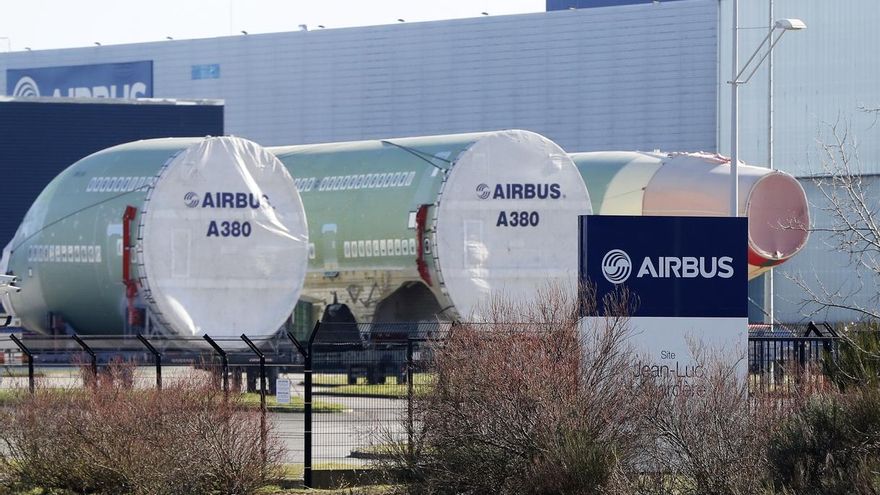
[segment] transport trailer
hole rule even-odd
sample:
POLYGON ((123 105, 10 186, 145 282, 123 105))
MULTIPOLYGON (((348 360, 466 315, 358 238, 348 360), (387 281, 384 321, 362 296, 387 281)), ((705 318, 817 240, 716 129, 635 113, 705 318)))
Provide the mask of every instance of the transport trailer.
POLYGON ((338 374, 345 375, 347 384, 356 384, 361 377, 369 384, 383 384, 389 376, 394 378, 397 384, 406 383, 408 367, 418 361, 429 358, 424 342, 440 337, 452 324, 439 322, 381 323, 358 324, 348 307, 335 300, 325 310, 312 344, 313 357, 312 364, 314 373, 338 374))

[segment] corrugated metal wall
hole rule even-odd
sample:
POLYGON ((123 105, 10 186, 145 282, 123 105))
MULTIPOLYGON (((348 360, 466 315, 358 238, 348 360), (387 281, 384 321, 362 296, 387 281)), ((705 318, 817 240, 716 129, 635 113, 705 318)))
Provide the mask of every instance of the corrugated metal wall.
POLYGON ((612 6, 653 3, 656 2, 680 1, 678 0, 546 0, 546 11, 562 10, 574 8, 592 8, 612 6))
MULTIPOLYGON (((815 174, 820 169, 817 139, 827 139, 828 124, 846 125, 860 142, 859 152, 867 173, 880 173, 880 126, 876 125, 877 114, 863 112, 859 107, 880 108, 880 68, 876 54, 880 44, 880 3, 875 0, 848 0, 844 2, 830 2, 826 0, 773 0, 775 19, 800 17, 807 25, 807 30, 787 33, 773 51, 774 93, 774 161, 777 168, 799 175, 815 174)), ((765 63, 751 81, 740 89, 740 158, 757 165, 767 163, 767 142, 768 74, 769 64, 765 63)), ((769 2, 740 1, 740 62, 744 63, 767 32, 769 25, 769 2)), ((731 1, 722 0, 720 5, 722 22, 720 36, 721 82, 731 80, 730 45, 731 1)), ((720 95, 719 141, 721 152, 729 152, 729 85, 722 83, 720 95)))
MULTIPOLYGON (((773 51, 773 163, 776 168, 801 176, 822 172, 821 142, 830 142, 829 136, 832 125, 845 132, 857 143, 861 170, 870 174, 880 173, 880 126, 877 121, 880 114, 863 110, 880 107, 880 67, 876 62, 876 48, 880 46, 880 3, 875 0, 849 0, 845 2, 829 2, 825 0, 773 0, 773 19, 800 18, 808 25, 805 31, 787 33, 773 51)), ((850 265, 848 256, 829 247, 825 235, 815 233, 802 253, 776 270, 776 319, 785 323, 808 320, 851 321, 859 316, 854 313, 836 309, 813 314, 815 306, 802 304, 810 296, 789 278, 797 276, 814 291, 839 289, 856 303, 864 304, 880 293, 875 281, 859 275, 850 265)), ((739 153, 742 160, 758 165, 768 164, 768 75, 770 66, 766 61, 751 81, 740 89, 740 138, 739 153)), ((721 153, 729 153, 730 120, 730 88, 724 82, 731 79, 731 0, 720 0, 721 28, 719 33, 720 75, 718 142, 721 153)), ((744 63, 766 34, 771 24, 770 1, 752 2, 740 0, 740 64, 744 63)), ((823 200, 809 180, 804 180, 817 226, 828 226, 829 219, 822 213, 823 200)), ((876 188, 870 198, 880 197, 876 188)))
POLYGON ((127 142, 157 137, 223 135, 223 107, 219 105, 197 105, 80 103, 1 101, 0 106, 0 188, 0 248, 10 241, 28 209, 39 194, 56 175, 81 158, 105 148, 127 142))
POLYGON ((218 38, 6 54, 0 56, 0 88, 5 87, 5 68, 14 68, 153 59, 156 97, 226 99, 226 131, 272 145, 437 134, 506 128, 524 128, 547 135, 571 151, 631 149, 715 150, 717 71, 717 0, 683 0, 673 2, 421 23, 218 38), (218 78, 192 78, 211 75, 192 66, 218 65, 218 78))
MULTIPOLYGON (((880 275, 865 266, 859 267, 846 250, 841 250, 829 233, 820 231, 839 226, 825 209, 830 205, 811 179, 801 179, 811 205, 812 227, 819 230, 813 232, 806 248, 799 254, 776 271, 776 308, 777 320, 784 322, 819 321, 844 322, 855 321, 865 318, 862 314, 842 308, 825 308, 809 302, 815 298, 824 299, 852 306, 868 308, 875 312, 880 312, 880 275)), ((865 176, 863 182, 868 200, 875 203, 880 194, 880 176, 865 176)))

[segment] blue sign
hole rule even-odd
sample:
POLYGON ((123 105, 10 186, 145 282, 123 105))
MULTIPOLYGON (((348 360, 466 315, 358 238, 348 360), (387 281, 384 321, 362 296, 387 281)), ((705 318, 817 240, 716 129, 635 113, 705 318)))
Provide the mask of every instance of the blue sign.
POLYGON ((199 65, 191 65, 191 80, 214 79, 220 79, 220 64, 203 64, 199 65))
POLYGON ((86 97, 130 99, 153 96, 153 61, 138 61, 136 62, 82 65, 20 69, 7 69, 7 95, 15 97, 86 97))
POLYGON ((747 317, 747 258, 748 226, 746 218, 691 217, 601 216, 580 216, 580 244, 579 281, 595 285, 597 293, 597 316, 604 314, 603 297, 624 286, 639 299, 633 317, 747 317))

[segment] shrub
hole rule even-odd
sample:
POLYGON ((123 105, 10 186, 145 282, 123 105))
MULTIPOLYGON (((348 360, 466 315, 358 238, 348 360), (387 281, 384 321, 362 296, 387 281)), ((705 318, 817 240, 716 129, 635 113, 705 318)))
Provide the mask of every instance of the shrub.
POLYGON ((799 493, 834 494, 872 494, 880 491, 880 406, 880 391, 873 388, 849 389, 846 394, 829 394, 814 397, 800 412, 784 422, 772 439, 768 456, 773 469, 777 486, 799 493))
MULTIPOLYGON (((635 377, 628 369, 633 356, 625 341, 627 330, 626 316, 612 316, 602 328, 581 330, 575 304, 558 291, 549 291, 540 298, 543 303, 527 307, 499 301, 489 310, 489 321, 517 322, 457 325, 448 337, 431 348, 436 381, 428 392, 415 397, 413 405, 416 431, 412 456, 401 449, 394 466, 408 474, 411 491, 429 493, 577 494, 595 492, 606 484, 615 471, 634 459, 641 437, 637 425, 642 414, 639 397, 633 394, 635 377)), ((624 292, 608 304, 625 314, 631 302, 624 292)))
POLYGON ((77 493, 122 494, 204 494, 208 493, 249 494, 277 478, 281 450, 277 442, 269 435, 264 457, 260 437, 259 413, 239 406, 235 397, 228 400, 209 383, 196 380, 173 383, 161 391, 132 388, 126 378, 132 374, 122 366, 115 366, 91 388, 60 391, 39 389, 34 396, 22 395, 12 407, 3 412, 0 433, 4 454, 0 459, 7 485, 77 493))
POLYGON ((654 406, 647 420, 651 445, 645 450, 643 468, 618 480, 617 487, 622 493, 656 493, 738 495, 765 493, 770 483, 766 459, 767 438, 773 430, 774 412, 767 403, 749 398, 747 380, 742 376, 739 361, 718 355, 707 355, 698 349, 694 353, 704 371, 686 380, 691 392, 682 394, 684 379, 670 380, 643 384, 643 394, 654 396, 654 406), (679 393, 673 393, 671 387, 679 385, 679 393))
POLYGON ((880 384, 880 331, 873 325, 864 324, 854 329, 843 333, 843 339, 839 342, 836 360, 828 355, 823 361, 826 373, 841 390, 851 387, 867 386, 876 387, 880 384))

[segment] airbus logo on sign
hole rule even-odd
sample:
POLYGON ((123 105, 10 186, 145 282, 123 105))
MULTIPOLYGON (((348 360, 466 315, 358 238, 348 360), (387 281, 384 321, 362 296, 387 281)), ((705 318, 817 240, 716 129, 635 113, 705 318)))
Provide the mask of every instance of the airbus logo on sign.
MULTIPOLYGON (((716 257, 698 257, 686 256, 682 257, 660 256, 655 259, 651 257, 645 257, 642 261, 635 277, 640 278, 644 277, 659 278, 695 278, 699 277, 707 279, 716 278, 730 278, 735 274, 732 266, 733 258, 728 256, 716 257)), ((632 270, 632 262, 629 256, 625 251, 618 249, 612 249, 604 255, 601 265, 602 273, 606 280, 614 284, 620 284, 624 282, 630 277, 632 270)))
POLYGON ((748 281, 747 256, 748 222, 746 218, 678 217, 594 215, 580 216, 580 239, 579 280, 584 287, 595 287, 595 293, 582 292, 581 296, 595 298, 595 305, 584 305, 581 309, 584 316, 600 316, 620 309, 606 306, 606 296, 612 295, 612 303, 624 285, 638 303, 626 310, 634 317, 739 317, 747 313, 746 298, 741 296, 746 293, 748 281))
MULTIPOLYGON (((52 92, 52 97, 84 97, 107 98, 115 98, 130 99, 149 96, 147 84, 143 82, 135 82, 132 84, 124 84, 120 86, 114 85, 105 86, 81 87, 55 88, 52 92)), ((13 90, 12 96, 17 97, 37 97, 41 96, 40 89, 32 77, 24 76, 18 80, 13 90)))
POLYGON ((153 88, 152 61, 131 62, 14 69, 6 69, 7 93, 15 97, 66 97, 115 98, 130 99, 153 96, 153 88))
POLYGON ((717 277, 725 279, 730 278, 734 275, 733 265, 733 258, 729 256, 715 257, 668 257, 660 256, 655 261, 646 256, 641 265, 637 277, 649 276, 656 278, 695 278, 700 277, 708 279, 717 277))
POLYGON ((626 281, 630 276, 632 269, 632 263, 630 258, 627 253, 619 249, 614 249, 605 254, 602 260, 602 272, 605 278, 613 284, 620 284, 626 281))
POLYGON ((13 90, 12 95, 14 97, 39 97, 40 95, 39 87, 33 79, 27 76, 24 76, 18 80, 13 90))

